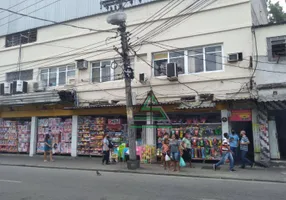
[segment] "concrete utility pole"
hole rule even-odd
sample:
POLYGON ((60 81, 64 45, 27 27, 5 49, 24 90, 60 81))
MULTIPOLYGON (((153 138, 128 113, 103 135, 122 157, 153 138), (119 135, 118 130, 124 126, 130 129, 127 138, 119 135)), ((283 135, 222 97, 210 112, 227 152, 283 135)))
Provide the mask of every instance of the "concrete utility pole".
MULTIPOLYGON (((125 24, 127 16, 123 11, 123 4, 128 2, 132 4, 134 0, 102 0, 100 4, 108 10, 115 10, 115 12, 109 15, 106 21, 110 24, 119 26, 118 30, 120 34, 122 53, 116 47, 115 50, 121 55, 123 62, 123 69, 125 80, 126 105, 127 121, 128 129, 129 151, 129 161, 127 161, 127 165, 128 169, 135 169, 139 168, 140 162, 137 158, 136 153, 136 137, 134 129, 132 126, 134 125, 134 118, 133 109, 132 94, 131 81, 134 77, 134 72, 130 65, 129 50, 128 38, 128 34, 126 31, 126 24, 125 24)), ((138 1, 141 2, 141 0, 138 1)))

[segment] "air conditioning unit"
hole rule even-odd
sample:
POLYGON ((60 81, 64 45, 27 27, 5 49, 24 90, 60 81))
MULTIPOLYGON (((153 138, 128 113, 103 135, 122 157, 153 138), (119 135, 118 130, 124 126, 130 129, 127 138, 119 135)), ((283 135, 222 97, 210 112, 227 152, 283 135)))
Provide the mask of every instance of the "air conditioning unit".
POLYGON ((244 60, 243 59, 243 54, 241 53, 231 53, 233 54, 228 54, 228 62, 236 62, 244 60))
POLYGON ((13 87, 12 91, 13 89, 13 94, 23 93, 27 93, 28 89, 28 83, 25 81, 19 80, 15 80, 17 81, 13 81, 13 85, 12 89, 13 87))
POLYGON ((4 82, 6 83, 1 83, 0 86, 0 94, 3 95, 11 95, 12 93, 12 83, 4 82))
POLYGON ((88 61, 87 61, 83 59, 79 60, 76 60, 76 63, 77 69, 81 70, 85 70, 88 69, 88 61))
POLYGON ((36 92, 44 92, 46 88, 45 89, 44 83, 40 81, 41 82, 34 82, 33 85, 33 91, 36 92))
POLYGON ((177 81, 178 79, 178 70, 177 63, 169 63, 167 64, 166 73, 167 77, 169 81, 177 81))
POLYGON ((144 73, 140 73, 139 76, 139 81, 142 83, 146 82, 147 80, 146 74, 144 73))

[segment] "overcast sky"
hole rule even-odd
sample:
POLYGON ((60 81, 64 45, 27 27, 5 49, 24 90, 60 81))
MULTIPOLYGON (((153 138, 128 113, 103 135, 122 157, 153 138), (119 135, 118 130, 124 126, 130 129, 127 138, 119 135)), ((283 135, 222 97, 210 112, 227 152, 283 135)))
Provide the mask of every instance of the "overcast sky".
POLYGON ((275 2, 279 2, 281 6, 283 6, 285 13, 286 11, 286 0, 270 0, 275 3, 275 2))

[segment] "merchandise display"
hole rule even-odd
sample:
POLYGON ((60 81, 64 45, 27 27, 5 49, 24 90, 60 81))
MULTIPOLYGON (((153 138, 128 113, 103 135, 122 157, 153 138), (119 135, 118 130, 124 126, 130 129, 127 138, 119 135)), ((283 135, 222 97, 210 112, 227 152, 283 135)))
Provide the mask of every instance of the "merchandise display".
POLYGON ((207 122, 206 116, 201 118, 194 118, 183 120, 176 121, 172 121, 172 128, 157 128, 157 156, 161 156, 162 154, 161 150, 164 133, 168 133, 170 136, 174 134, 178 135, 181 140, 187 132, 188 135, 189 133, 192 150, 192 160, 219 160, 221 157, 220 150, 222 143, 222 130, 220 122, 207 122))
MULTIPOLYGON (((115 149, 123 142, 123 138, 124 128, 122 119, 108 119, 104 117, 99 117, 85 116, 79 118, 78 127, 78 146, 77 150, 79 155, 89 155, 102 156, 102 141, 104 137, 104 134, 108 134, 113 144, 115 149)), ((117 154, 113 155, 114 153, 110 156, 116 160, 118 160, 117 154)))
POLYGON ((38 138, 37 149, 37 153, 43 153, 44 151, 44 145, 45 135, 50 134, 52 138, 53 144, 53 153, 58 154, 70 154, 71 152, 71 146, 72 124, 72 119, 70 118, 42 118, 38 120, 38 138))
POLYGON ((30 142, 31 126, 31 122, 29 121, 25 121, 23 122, 19 122, 17 123, 18 137, 18 152, 25 152, 25 153, 29 152, 30 142))
POLYGON ((0 152, 4 152, 15 153, 19 152, 22 153, 27 153, 29 152, 30 142, 30 131, 31 125, 30 121, 18 120, 5 120, 1 119, 0 122, 0 152))

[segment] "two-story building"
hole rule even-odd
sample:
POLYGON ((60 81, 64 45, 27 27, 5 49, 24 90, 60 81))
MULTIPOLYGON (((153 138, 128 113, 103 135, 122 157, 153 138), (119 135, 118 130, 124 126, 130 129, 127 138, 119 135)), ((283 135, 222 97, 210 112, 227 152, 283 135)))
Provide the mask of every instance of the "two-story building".
POLYGON ((262 160, 268 161, 271 160, 281 160, 285 159, 286 153, 285 145, 286 139, 286 134, 284 133, 285 127, 285 122, 284 124, 286 106, 285 102, 286 98, 285 82, 286 50, 285 51, 286 44, 286 26, 284 22, 279 24, 275 24, 259 25, 254 27, 256 35, 257 55, 257 67, 255 73, 255 83, 257 88, 258 104, 258 116, 260 133, 261 151, 262 160))
MULTIPOLYGON (((148 124, 152 122, 137 122, 141 128, 136 132, 143 135, 143 143, 156 144, 164 131, 180 134, 189 133, 193 136, 194 159, 218 159, 219 146, 223 133, 234 129, 238 132, 245 128, 251 141, 251 155, 256 161, 260 161, 260 140, 258 130, 253 124, 257 124, 256 97, 251 90, 255 70, 255 41, 257 37, 253 31, 253 25, 257 26, 268 23, 266 1, 262 0, 189 0, 167 0, 150 2, 125 9, 131 48, 130 56, 135 78, 132 82, 134 113, 138 113, 150 90, 152 90, 162 108, 172 122, 172 128, 142 128, 142 124, 148 124), (178 78, 169 80, 166 69, 168 63, 176 63, 178 78)), ((10 126, 31 124, 31 141, 26 140, 23 145, 26 149, 29 142, 30 155, 41 152, 43 138, 46 133, 53 133, 57 144, 61 147, 58 152, 75 156, 83 154, 97 154, 100 146, 91 144, 97 143, 98 139, 91 140, 92 131, 97 133, 103 131, 101 117, 109 119, 107 126, 123 122, 126 117, 125 87, 120 56, 113 48, 120 48, 120 42, 116 28, 105 21, 109 13, 100 13, 59 23, 33 28, 19 32, 11 32, 0 37, 1 82, 3 90, 0 100, 3 132, 10 133, 10 126), (116 123, 111 119, 120 119, 116 123), (20 81, 27 81, 27 86, 20 81)), ((1 150, 10 152, 8 143, 3 142, 1 150)), ((11 135, 19 137, 21 130, 12 130, 11 135)), ((113 132, 121 132, 116 125, 113 132)), ((16 153, 18 148, 11 148, 16 153)), ((17 144, 11 140, 12 146, 17 144)))

